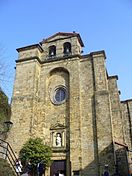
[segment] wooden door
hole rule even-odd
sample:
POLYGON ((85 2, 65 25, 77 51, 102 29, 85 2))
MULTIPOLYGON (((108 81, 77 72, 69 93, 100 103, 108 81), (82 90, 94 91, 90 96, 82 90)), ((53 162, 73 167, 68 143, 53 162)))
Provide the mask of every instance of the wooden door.
POLYGON ((50 176, 58 176, 59 174, 60 173, 65 175, 63 176, 66 176, 66 161, 64 160, 54 160, 50 168, 50 176))

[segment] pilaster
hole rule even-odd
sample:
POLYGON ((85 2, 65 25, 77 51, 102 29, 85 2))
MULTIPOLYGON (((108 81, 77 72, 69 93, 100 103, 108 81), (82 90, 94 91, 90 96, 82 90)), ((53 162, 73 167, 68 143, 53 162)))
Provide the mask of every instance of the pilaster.
POLYGON ((105 66, 105 55, 104 51, 99 51, 101 52, 97 52, 91 53, 93 66, 93 70, 94 88, 94 102, 95 120, 95 129, 96 135, 95 133, 96 142, 96 146, 95 144, 97 154, 98 166, 98 175, 102 175, 105 169, 105 165, 108 165, 108 169, 111 175, 112 174, 114 173, 114 155, 113 140, 112 136, 111 119, 110 99, 109 95, 108 86, 107 74, 105 66))

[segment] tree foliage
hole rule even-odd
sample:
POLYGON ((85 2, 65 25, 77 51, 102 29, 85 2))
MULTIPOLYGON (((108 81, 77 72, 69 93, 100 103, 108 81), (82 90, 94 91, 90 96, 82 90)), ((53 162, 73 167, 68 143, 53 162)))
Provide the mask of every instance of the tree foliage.
POLYGON ((1 89, 0 87, 0 130, 1 132, 4 128, 4 124, 3 126, 4 122, 5 121, 6 121, 10 120, 11 110, 11 108, 8 102, 8 98, 5 94, 1 89))
POLYGON ((0 88, 0 121, 4 119, 7 120, 11 119, 10 118, 11 111, 10 106, 8 103, 8 98, 2 90, 0 88))
POLYGON ((45 168, 49 166, 51 162, 51 158, 52 152, 50 147, 46 145, 44 145, 42 139, 38 138, 32 139, 32 138, 30 139, 25 143, 23 147, 20 151, 20 157, 22 161, 23 162, 25 163, 30 160, 30 161, 34 168, 36 167, 39 162, 43 161, 43 162, 45 166, 45 168))
POLYGON ((0 176, 15 176, 15 174, 10 165, 7 161, 1 158, 0 159, 0 176))

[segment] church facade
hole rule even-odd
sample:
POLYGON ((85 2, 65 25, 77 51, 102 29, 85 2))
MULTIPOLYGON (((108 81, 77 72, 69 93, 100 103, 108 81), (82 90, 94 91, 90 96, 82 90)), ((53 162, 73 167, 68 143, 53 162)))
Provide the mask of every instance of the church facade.
POLYGON ((52 147, 52 164, 45 174, 49 176, 53 176, 59 169, 65 176, 101 176, 105 171, 112 175, 119 173, 122 176, 127 176, 132 168, 132 155, 131 151, 132 147, 132 100, 120 101, 119 92, 117 84, 118 76, 109 76, 105 66, 106 57, 104 51, 98 51, 83 55, 81 50, 84 46, 81 36, 77 33, 67 33, 59 32, 37 44, 32 45, 16 49, 18 52, 18 58, 16 61, 16 73, 12 101, 12 112, 11 121, 13 122, 13 126, 8 136, 8 141, 17 155, 25 142, 30 138, 41 137, 44 143, 52 147))

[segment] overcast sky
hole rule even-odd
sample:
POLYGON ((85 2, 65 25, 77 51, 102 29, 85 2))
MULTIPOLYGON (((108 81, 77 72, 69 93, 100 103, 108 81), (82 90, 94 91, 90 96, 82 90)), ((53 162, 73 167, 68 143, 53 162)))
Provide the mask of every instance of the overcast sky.
POLYGON ((46 38, 58 32, 69 32, 76 31, 80 34, 85 45, 84 52, 86 54, 94 51, 105 50, 107 59, 106 60, 106 64, 109 75, 118 75, 119 78, 118 83, 119 90, 121 91, 121 100, 132 99, 132 83, 131 79, 132 75, 132 54, 131 56, 132 48, 132 0, 66 0, 68 1, 61 0, 15 0, 0 0, 0 60, 6 72, 6 76, 4 76, 4 81, 0 81, 0 84, 8 96, 11 97, 13 89, 13 83, 15 75, 14 73, 15 61, 18 56, 16 51, 16 47, 17 48, 33 44, 38 43, 44 38, 46 38))

